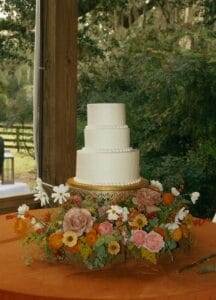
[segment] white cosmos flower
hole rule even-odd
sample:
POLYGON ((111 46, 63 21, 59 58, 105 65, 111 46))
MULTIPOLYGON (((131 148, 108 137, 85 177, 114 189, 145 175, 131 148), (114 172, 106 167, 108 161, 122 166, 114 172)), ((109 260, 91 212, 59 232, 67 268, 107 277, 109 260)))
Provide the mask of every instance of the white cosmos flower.
POLYGON ((174 187, 171 188, 171 192, 175 197, 176 195, 176 197, 180 195, 180 192, 174 187))
POLYGON ((167 223, 165 226, 168 230, 173 231, 179 227, 179 224, 175 222, 171 223, 167 223))
POLYGON ((163 187, 161 183, 160 182, 155 180, 151 180, 150 182, 151 186, 156 187, 158 190, 159 188, 160 193, 161 192, 163 191, 163 187))
POLYGON ((18 217, 23 218, 25 218, 25 213, 29 211, 29 206, 25 205, 27 204, 22 204, 22 205, 18 207, 18 217))
POLYGON ((185 207, 182 207, 178 212, 175 217, 175 223, 179 223, 178 222, 183 220, 187 215, 189 212, 189 210, 186 210, 185 207))
POLYGON ((51 196, 54 200, 52 201, 57 202, 59 202, 59 204, 63 204, 63 203, 68 200, 66 199, 70 197, 70 193, 68 192, 69 188, 70 187, 63 184, 58 185, 60 186, 56 186, 53 188, 54 194, 53 192, 51 196))
POLYGON ((194 205, 200 196, 200 193, 198 192, 193 192, 191 195, 191 200, 194 205))
POLYGON ((108 211, 107 209, 108 216, 108 220, 113 221, 111 220, 116 220, 120 217, 123 212, 123 211, 122 207, 121 207, 117 205, 111 205, 111 207, 108 211))
POLYGON ((46 204, 49 204, 49 198, 47 194, 44 190, 40 190, 42 191, 37 191, 39 192, 34 194, 34 199, 35 201, 40 200, 41 204, 41 206, 46 206, 46 204))
POLYGON ((122 221, 125 222, 127 221, 129 212, 127 207, 123 207, 122 210, 122 221))

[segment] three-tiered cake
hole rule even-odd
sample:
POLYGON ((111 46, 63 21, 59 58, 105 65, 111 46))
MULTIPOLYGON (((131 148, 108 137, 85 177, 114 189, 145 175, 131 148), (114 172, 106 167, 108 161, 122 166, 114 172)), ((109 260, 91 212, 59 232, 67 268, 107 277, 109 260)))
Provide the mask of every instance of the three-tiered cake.
POLYGON ((99 186, 125 186, 137 184, 141 181, 139 166, 139 150, 130 147, 130 131, 125 120, 125 105, 121 103, 96 103, 87 105, 87 125, 85 128, 84 133, 85 147, 77 151, 76 173, 75 182, 83 184, 99 186))

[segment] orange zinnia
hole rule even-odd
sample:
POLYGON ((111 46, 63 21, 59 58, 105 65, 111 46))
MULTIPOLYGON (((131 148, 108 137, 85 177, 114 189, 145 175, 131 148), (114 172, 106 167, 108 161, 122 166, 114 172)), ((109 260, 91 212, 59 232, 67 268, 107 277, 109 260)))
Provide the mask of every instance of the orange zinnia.
POLYGON ((159 227, 156 227, 152 230, 154 231, 161 235, 165 240, 167 237, 167 233, 163 228, 159 227))
POLYGON ((80 247, 78 242, 76 245, 72 247, 68 247, 69 252, 74 253, 72 254, 77 253, 80 251, 80 247))
POLYGON ((52 233, 49 238, 49 247, 54 250, 57 250, 63 246, 63 240, 62 242, 63 237, 63 233, 61 232, 55 232, 57 233, 52 233))
POLYGON ((94 245, 97 239, 97 235, 95 230, 93 229, 87 233, 85 239, 87 244, 90 246, 94 245))
POLYGON ((169 193, 164 193, 163 196, 163 204, 166 206, 168 206, 172 205, 173 201, 174 201, 175 197, 173 194, 169 193))

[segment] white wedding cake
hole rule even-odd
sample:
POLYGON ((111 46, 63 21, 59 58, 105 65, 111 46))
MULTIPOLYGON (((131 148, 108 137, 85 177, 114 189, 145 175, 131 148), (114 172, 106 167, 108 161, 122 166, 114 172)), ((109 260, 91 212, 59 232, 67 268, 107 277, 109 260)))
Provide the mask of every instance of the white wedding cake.
POLYGON ((84 133, 85 147, 77 151, 76 172, 76 176, 74 180, 79 183, 91 185, 104 186, 120 186, 136 184, 141 181, 139 166, 139 150, 130 147, 130 131, 125 120, 125 105, 121 103, 96 103, 87 105, 87 125, 85 128, 84 133))

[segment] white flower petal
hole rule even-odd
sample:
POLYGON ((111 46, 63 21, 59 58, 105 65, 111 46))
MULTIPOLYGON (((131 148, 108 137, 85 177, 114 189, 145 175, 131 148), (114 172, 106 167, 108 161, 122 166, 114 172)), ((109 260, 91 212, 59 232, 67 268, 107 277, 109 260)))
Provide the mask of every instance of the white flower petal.
POLYGON ((171 188, 171 192, 175 197, 176 195, 176 197, 180 195, 180 192, 174 187, 171 188))
POLYGON ((160 182, 155 180, 151 180, 150 182, 151 186, 156 187, 158 190, 159 188, 160 193, 161 192, 163 191, 163 187, 161 183, 160 182))
POLYGON ((213 223, 216 223, 216 214, 215 214, 212 220, 213 223))
POLYGON ((194 205, 200 196, 200 193, 198 192, 193 192, 191 195, 191 200, 194 205))

